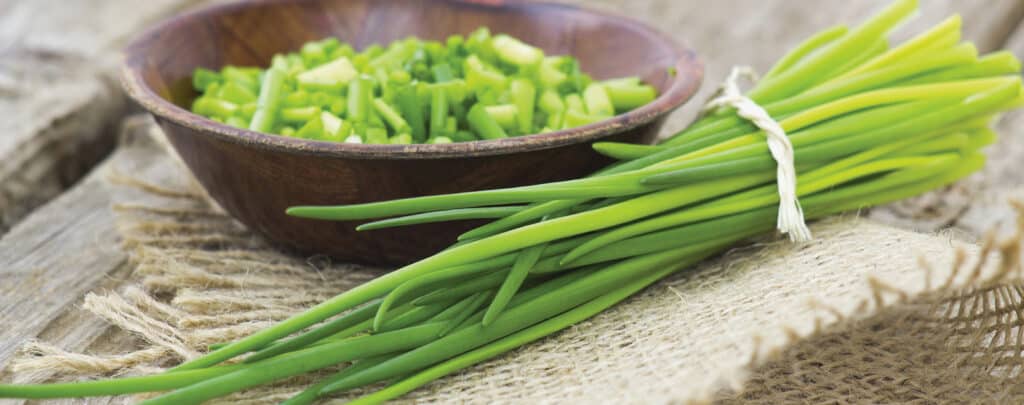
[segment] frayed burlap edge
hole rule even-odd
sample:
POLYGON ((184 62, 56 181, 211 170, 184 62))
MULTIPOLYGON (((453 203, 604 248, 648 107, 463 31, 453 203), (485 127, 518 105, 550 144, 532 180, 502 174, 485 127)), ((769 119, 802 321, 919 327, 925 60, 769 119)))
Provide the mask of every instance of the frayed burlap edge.
POLYGON ((1024 203, 1010 201, 1019 214, 1015 233, 1001 238, 993 231, 987 232, 977 253, 969 254, 963 247, 954 247, 953 261, 940 267, 920 256, 919 265, 923 276, 916 285, 893 285, 875 276, 865 277, 870 290, 851 311, 845 311, 813 298, 807 303, 819 312, 813 319, 813 327, 805 332, 790 324, 782 328, 781 339, 767 341, 759 335, 754 336, 749 361, 734 374, 730 382, 709 391, 692 403, 820 403, 1020 403, 1022 392, 1015 387, 1024 368, 1024 272, 1020 257, 1024 239, 1024 203), (931 392, 912 380, 927 375, 931 392), (929 342, 940 342, 937 348, 922 345, 929 342))
MULTIPOLYGON (((746 336, 729 336, 742 348, 722 347, 723 362, 716 360, 687 371, 687 365, 658 366, 669 378, 639 378, 622 387, 601 383, 601 375, 629 372, 630 363, 610 366, 595 358, 648 341, 641 338, 649 323, 642 322, 624 328, 617 312, 649 307, 652 313, 666 308, 647 305, 652 297, 676 294, 684 301, 693 289, 682 289, 707 273, 725 274, 737 267, 755 267, 745 249, 764 249, 771 255, 795 249, 795 256, 805 257, 815 252, 774 242, 732 252, 687 274, 674 276, 606 313, 547 339, 435 383, 407 397, 417 401, 447 400, 461 402, 523 401, 543 397, 549 402, 597 401, 602 402, 759 402, 780 394, 823 388, 812 385, 781 388, 777 374, 793 363, 788 358, 804 344, 848 333, 874 321, 923 305, 930 314, 985 292, 1020 284, 1020 231, 1004 241, 990 235, 980 248, 942 248, 952 253, 949 263, 906 267, 902 277, 857 274, 867 288, 852 288, 845 298, 856 305, 834 306, 828 296, 805 297, 804 304, 814 316, 800 315, 798 322, 776 314, 778 321, 746 336), (564 379, 552 363, 567 363, 584 373, 564 379), (694 370, 707 377, 684 381, 694 370)), ((200 354, 208 344, 240 338, 379 274, 379 270, 332 263, 322 258, 300 259, 279 253, 213 206, 197 187, 170 188, 114 172, 113 182, 165 198, 166 204, 119 203, 113 207, 120 217, 119 227, 136 269, 133 282, 116 293, 89 294, 83 307, 146 342, 139 350, 117 354, 76 354, 39 342, 31 342, 10 367, 19 382, 150 373, 200 354)), ((228 397, 227 402, 277 402, 300 389, 313 378, 306 376, 228 397)), ((861 222, 847 219, 816 224, 816 234, 824 236, 865 229, 861 222)), ((665 346, 642 351, 679 350, 691 342, 673 335, 665 346)), ((933 238, 933 251, 949 243, 941 237, 916 236, 916 245, 933 238)), ((986 347, 979 343, 966 353, 986 353, 986 347)), ((780 268, 795 264, 782 255, 780 268)), ((988 335, 992 331, 979 327, 974 335, 988 335)), ((1024 307, 1019 300, 1011 304, 1012 312, 1024 307)), ((706 353, 694 353, 701 359, 717 357, 706 353)), ((180 170, 178 163, 170 163, 167 170, 180 170)), ((650 323, 672 324, 659 317, 650 323)), ((863 247, 871 249, 871 240, 866 240, 863 247)))

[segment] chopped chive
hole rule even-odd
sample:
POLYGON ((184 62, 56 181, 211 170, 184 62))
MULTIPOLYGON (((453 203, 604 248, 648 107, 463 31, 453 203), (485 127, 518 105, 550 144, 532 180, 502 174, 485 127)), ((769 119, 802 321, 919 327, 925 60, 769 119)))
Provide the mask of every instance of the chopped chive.
POLYGON ((604 88, 613 106, 616 111, 627 111, 637 108, 653 101, 656 97, 656 90, 652 87, 648 85, 629 86, 609 85, 604 85, 604 88))
POLYGON ((412 144, 412 136, 407 133, 401 133, 390 138, 389 141, 390 144, 412 144))
POLYGON ((210 85, 220 83, 222 79, 220 74, 211 70, 203 68, 196 68, 192 77, 193 88, 200 93, 207 92, 210 85))
POLYGON ((196 99, 192 109, 204 115, 210 116, 227 117, 235 115, 239 108, 236 104, 225 100, 212 98, 208 96, 196 99))
POLYGON ((278 108, 281 102, 285 78, 285 72, 275 69, 270 69, 264 73, 257 102, 257 108, 249 125, 250 130, 262 132, 268 132, 274 126, 278 108))
POLYGON ((406 118, 410 128, 412 136, 416 142, 422 142, 426 140, 427 134, 423 110, 417 93, 414 87, 410 86, 403 86, 398 91, 396 97, 396 101, 402 116, 406 118))
POLYGON ((583 98, 587 113, 594 116, 605 117, 610 117, 615 115, 615 109, 604 86, 592 82, 584 91, 583 98))
POLYGON ((518 109, 516 105, 510 104, 503 104, 501 105, 493 105, 484 107, 487 113, 505 130, 513 130, 517 128, 518 115, 518 109))
POLYGON ((470 109, 467 115, 467 119, 471 127, 484 139, 499 139, 509 137, 504 130, 487 111, 486 107, 477 104, 470 109))
POLYGON ((399 133, 412 131, 410 125, 402 118, 401 114, 383 100, 379 98, 373 99, 373 105, 376 111, 391 128, 394 131, 399 133))
POLYGON ((383 128, 376 127, 366 128, 364 138, 366 143, 371 144, 385 144, 389 143, 387 131, 383 128))
POLYGON ((373 86, 373 80, 367 76, 360 76, 355 79, 349 84, 347 98, 348 103, 347 110, 347 118, 355 122, 364 123, 369 121, 372 107, 371 105, 373 86))
POLYGON ((447 135, 445 128, 449 105, 447 99, 447 93, 443 88, 437 87, 433 87, 431 91, 430 106, 430 136, 435 137, 447 135))
POLYGON ((311 120, 321 114, 320 108, 310 106, 312 107, 307 107, 285 108, 281 109, 280 114, 281 119, 285 122, 292 123, 304 123, 311 120))
POLYGON ((529 134, 533 132, 533 123, 536 97, 536 89, 534 85, 531 81, 522 78, 518 78, 511 81, 509 92, 517 111, 516 119, 518 126, 518 132, 521 134, 529 134))

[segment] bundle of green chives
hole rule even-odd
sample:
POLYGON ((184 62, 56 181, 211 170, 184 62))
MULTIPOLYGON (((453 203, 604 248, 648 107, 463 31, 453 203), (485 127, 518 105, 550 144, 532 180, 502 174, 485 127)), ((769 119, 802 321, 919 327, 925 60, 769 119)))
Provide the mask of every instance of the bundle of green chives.
MULTIPOLYGON (((540 185, 337 207, 294 207, 291 215, 334 220, 392 217, 361 226, 366 229, 469 218, 496 219, 469 232, 448 249, 352 289, 283 322, 159 375, 63 384, 0 386, 0 397, 47 398, 174 390, 146 403, 193 404, 250 387, 346 362, 352 364, 285 402, 297 405, 385 380, 388 386, 354 402, 376 403, 396 397, 436 379, 548 335, 594 315, 655 282, 743 240, 773 230, 778 212, 774 165, 761 132, 728 110, 704 117, 658 146, 599 143, 594 148, 620 161, 587 178, 540 185), (248 353, 239 364, 221 364, 248 353)), ((996 139, 989 125, 1001 111, 1022 105, 1019 61, 1004 51, 979 58, 971 44, 960 44, 960 20, 956 16, 891 50, 883 36, 916 9, 915 0, 899 0, 857 28, 836 27, 822 32, 787 54, 748 95, 780 122, 793 145, 798 178, 796 191, 808 219, 898 200, 953 183, 983 166, 981 149, 996 139)))

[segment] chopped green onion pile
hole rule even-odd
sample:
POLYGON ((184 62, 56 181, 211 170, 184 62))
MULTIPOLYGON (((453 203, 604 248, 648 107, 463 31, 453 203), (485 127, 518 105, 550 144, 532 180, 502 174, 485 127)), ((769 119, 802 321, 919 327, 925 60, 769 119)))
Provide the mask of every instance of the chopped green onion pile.
POLYGON ((444 143, 494 139, 548 132, 594 123, 649 103, 657 97, 655 88, 631 77, 595 82, 580 70, 578 61, 570 56, 546 56, 542 50, 505 34, 492 35, 487 28, 480 28, 466 37, 452 35, 444 43, 410 38, 391 43, 386 48, 375 44, 358 53, 349 45, 332 38, 306 43, 299 52, 275 56, 269 69, 228 66, 216 72, 201 67, 194 71, 193 86, 201 95, 194 101, 191 111, 231 126, 286 136, 326 141, 377 144, 444 143))
MULTIPOLYGON (((429 382, 561 330, 594 315, 663 278, 750 237, 775 229, 778 199, 774 165, 762 133, 728 109, 704 117, 657 146, 601 143, 594 148, 620 161, 587 178, 531 186, 335 207, 294 207, 291 215, 332 220, 391 217, 361 226, 366 229, 469 218, 496 219, 463 235, 453 247, 352 289, 276 325, 158 375, 65 384, 0 386, 0 397, 46 398, 120 394, 145 391, 171 391, 146 402, 154 404, 189 404, 337 364, 351 364, 286 402, 299 405, 383 381, 386 385, 356 402, 375 403, 395 398, 429 382), (240 363, 224 364, 243 355, 240 363)), ((885 34, 917 9, 915 0, 899 0, 857 28, 836 27, 818 34, 789 53, 748 93, 783 125, 795 147, 799 197, 808 219, 889 202, 948 185, 981 168, 985 159, 980 149, 996 139, 989 125, 1000 112, 1022 105, 1019 61, 1006 51, 978 57, 972 45, 960 42, 960 18, 953 17, 901 45, 889 48, 885 34)))

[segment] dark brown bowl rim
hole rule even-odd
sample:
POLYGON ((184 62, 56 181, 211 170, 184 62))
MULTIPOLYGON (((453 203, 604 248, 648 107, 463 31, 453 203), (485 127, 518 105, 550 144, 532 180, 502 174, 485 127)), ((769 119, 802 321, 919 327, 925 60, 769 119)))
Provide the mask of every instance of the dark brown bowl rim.
POLYGON ((191 112, 160 97, 143 80, 142 73, 147 47, 164 32, 175 29, 189 19, 226 12, 258 3, 287 3, 303 0, 242 0, 211 6, 170 18, 147 30, 125 48, 120 78, 122 85, 130 97, 158 118, 231 142, 247 146, 305 155, 368 159, 429 159, 488 156, 540 150, 597 140, 616 133, 646 124, 680 107, 695 94, 703 78, 704 67, 693 49, 681 45, 663 33, 637 20, 607 12, 555 3, 538 2, 527 0, 496 2, 485 0, 439 0, 488 7, 508 7, 541 6, 567 9, 624 21, 680 55, 674 66, 675 72, 669 87, 652 102, 623 114, 589 125, 546 133, 500 139, 440 144, 387 145, 343 143, 303 139, 263 133, 225 125, 191 112))

